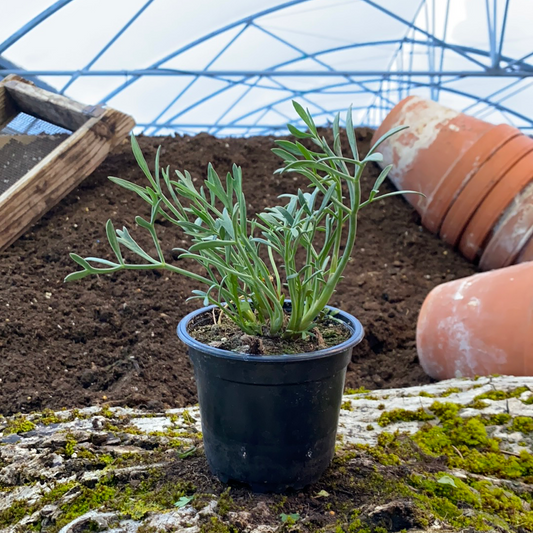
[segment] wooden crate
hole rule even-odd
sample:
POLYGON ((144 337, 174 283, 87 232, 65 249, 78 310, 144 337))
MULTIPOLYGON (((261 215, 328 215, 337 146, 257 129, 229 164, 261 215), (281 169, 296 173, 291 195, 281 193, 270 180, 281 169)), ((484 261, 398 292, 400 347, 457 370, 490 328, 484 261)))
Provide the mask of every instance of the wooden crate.
POLYGON ((11 75, 0 81, 0 130, 22 112, 73 132, 68 137, 4 192, 0 196, 0 250, 10 245, 32 225, 98 167, 112 149, 124 139, 136 123, 131 117, 116 110, 99 106, 85 106, 66 97, 44 90, 18 76, 11 75))

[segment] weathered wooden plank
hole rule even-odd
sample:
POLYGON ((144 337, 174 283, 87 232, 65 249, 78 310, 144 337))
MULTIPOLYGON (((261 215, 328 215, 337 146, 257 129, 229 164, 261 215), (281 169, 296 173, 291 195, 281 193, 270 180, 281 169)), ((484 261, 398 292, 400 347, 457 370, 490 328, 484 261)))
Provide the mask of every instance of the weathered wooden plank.
POLYGON ((28 114, 69 130, 75 131, 92 118, 100 116, 105 112, 103 106, 87 106, 74 101, 67 97, 44 90, 21 78, 13 79, 14 78, 5 81, 3 85, 11 98, 22 111, 28 114))
POLYGON ((13 76, 9 76, 0 81, 0 129, 4 128, 19 112, 19 110, 15 102, 8 93, 5 87, 5 83, 14 78, 13 76))
POLYGON ((86 177, 93 172, 115 146, 122 141, 134 125, 133 119, 129 116, 112 109, 107 109, 102 116, 91 118, 0 197, 0 250, 11 244, 35 222, 74 188, 86 177))

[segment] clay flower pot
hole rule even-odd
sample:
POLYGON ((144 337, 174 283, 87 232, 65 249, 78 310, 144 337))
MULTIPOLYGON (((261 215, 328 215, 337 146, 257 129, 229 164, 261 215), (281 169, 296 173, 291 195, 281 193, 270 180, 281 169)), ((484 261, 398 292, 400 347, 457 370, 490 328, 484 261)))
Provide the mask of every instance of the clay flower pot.
MULTIPOLYGON (((388 175, 398 188, 422 192, 427 198, 432 198, 435 190, 450 167, 466 153, 478 139, 494 127, 493 125, 442 106, 438 103, 415 96, 411 96, 404 99, 393 108, 373 137, 373 143, 385 132, 396 126, 408 124, 408 128, 384 142, 380 147, 384 165, 394 163, 394 167, 388 175)), ((405 197, 423 217, 427 211, 428 203, 423 196, 409 195, 405 197)))
POLYGON ((445 283, 433 289, 427 297, 420 312, 417 328, 417 349, 421 365, 427 374, 439 380, 457 377, 497 374, 521 376, 533 374, 533 263, 524 263, 445 283))
MULTIPOLYGON (((487 236, 498 220, 500 216, 514 199, 533 179, 533 152, 532 150, 507 172, 502 180, 497 183, 487 196, 468 224, 461 239, 459 247, 464 256, 470 260, 476 259, 481 252, 487 236)), ((533 150, 533 140, 531 144, 533 150)))
MULTIPOLYGON (((467 225, 487 196, 501 179, 529 152, 533 151, 533 140, 523 135, 520 135, 512 139, 483 164, 483 165, 467 183, 449 210, 443 222, 440 232, 440 237, 452 246, 457 245, 467 225)), ((513 188, 513 197, 520 189, 513 188)), ((496 216, 500 215, 502 211, 496 212, 496 216)), ((492 230, 491 225, 486 231, 492 230)))
POLYGON ((427 206, 422 221, 425 228, 434 233, 438 233, 443 220, 451 206, 466 185, 487 160, 512 139, 520 135, 520 130, 505 124, 501 124, 490 129, 483 135, 466 151, 462 157, 457 159, 437 185, 432 195, 427 197, 427 206))
POLYGON ((530 183, 520 194, 515 197, 496 224, 485 247, 479 263, 482 270, 489 270, 508 266, 514 263, 533 234, 533 183, 530 183))

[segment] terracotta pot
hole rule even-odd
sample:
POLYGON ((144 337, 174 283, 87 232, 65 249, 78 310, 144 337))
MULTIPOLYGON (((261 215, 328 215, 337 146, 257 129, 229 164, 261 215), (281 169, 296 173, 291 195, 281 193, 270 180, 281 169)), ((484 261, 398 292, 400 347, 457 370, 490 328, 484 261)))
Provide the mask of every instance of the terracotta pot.
POLYGON ((524 263, 442 284, 431 291, 424 303, 420 312, 417 329, 417 349, 421 365, 427 374, 438 380, 467 376, 498 374, 521 376, 533 374, 533 263, 524 263))
MULTIPOLYGON (((435 102, 412 96, 401 101, 389 114, 374 135, 372 142, 375 143, 379 137, 395 126, 408 125, 409 129, 403 131, 384 142, 378 149, 384 156, 383 166, 393 163, 394 167, 388 175, 400 190, 410 189, 424 193, 428 197, 432 197, 435 189, 451 166, 484 134, 495 126, 485 122, 442 106, 435 102)), ((424 197, 417 195, 407 195, 406 198, 423 216, 426 212, 427 202, 424 197)))
POLYGON ((427 207, 422 221, 424 226, 431 232, 438 233, 442 222, 450 207, 468 182, 484 163, 497 151, 513 138, 522 134, 519 129, 504 124, 493 127, 489 130, 474 143, 464 154, 461 158, 457 159, 437 185, 431 196, 427 197, 427 207))
POLYGON ((372 145, 382 136, 389 131, 396 125, 398 125, 398 121, 401 120, 400 114, 401 115, 405 106, 412 100, 418 98, 413 95, 407 97, 403 99, 391 109, 385 118, 375 132, 372 139, 371 144, 372 145))
MULTIPOLYGON (((483 165, 468 182, 451 207, 444 219, 440 232, 441 238, 451 245, 456 246, 463 232, 473 215, 493 188, 516 163, 529 152, 533 150, 533 140, 526 136, 521 135, 512 139, 483 164, 483 165)), ((498 210, 497 215, 502 213, 498 210)), ((515 189, 515 193, 520 192, 515 189)))
MULTIPOLYGON (((511 203, 516 196, 533 180, 533 152, 531 151, 514 165, 492 189, 469 222, 462 236, 459 247, 464 256, 473 262, 482 252, 487 237, 501 215, 511 203)), ((533 150, 533 141, 530 146, 533 150)))
POLYGON ((513 264, 533 234, 533 183, 530 183, 520 194, 516 196, 495 226, 480 260, 480 267, 484 270, 490 270, 507 266, 513 264))
POLYGON ((520 253, 518 258, 516 262, 519 263, 527 262, 529 261, 533 261, 533 235, 525 245, 520 253))

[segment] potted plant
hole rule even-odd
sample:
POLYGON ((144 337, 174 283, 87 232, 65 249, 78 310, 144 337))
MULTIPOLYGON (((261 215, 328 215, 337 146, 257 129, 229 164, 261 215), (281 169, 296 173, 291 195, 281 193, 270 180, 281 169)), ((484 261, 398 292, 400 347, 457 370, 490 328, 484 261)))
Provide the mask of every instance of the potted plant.
POLYGON ((110 180, 138 194, 151 208, 150 218, 135 217, 136 224, 149 233, 154 243, 154 255, 142 248, 125 228, 115 230, 111 221, 106 222, 107 237, 117 261, 69 255, 83 269, 66 276, 66 282, 95 274, 111 273, 123 270, 165 269, 188 277, 205 288, 191 291, 206 306, 184 317, 178 325, 178 336, 188 346, 197 384, 205 451, 211 470, 224 482, 237 479, 258 491, 282 491, 290 487, 298 489, 318 479, 332 459, 345 376, 353 347, 363 339, 363 328, 355 317, 327 305, 349 262, 354 247, 359 210, 372 202, 400 192, 379 195, 379 188, 392 166, 383 169, 367 199, 361 199, 360 178, 367 162, 382 160, 376 150, 380 143, 404 127, 393 129, 382 137, 361 161, 358 153, 350 108, 346 118, 346 131, 352 155, 346 158, 341 151, 339 114, 333 124, 333 147, 320 135, 309 112, 294 101, 293 105, 309 130, 304 132, 291 125, 287 126, 297 141, 278 140, 273 151, 285 161, 280 174, 298 173, 309 179, 310 191, 281 195, 287 202, 248 219, 240 168, 234 165, 224 184, 210 164, 202 187, 198 188, 188 172, 176 171, 177 179, 172 179, 168 167, 159 169, 159 150, 152 175, 135 138, 131 139, 134 156, 150 184, 145 187, 112 176, 110 180), (157 235, 156 219, 160 217, 176 225, 189 238, 190 246, 178 250, 181 259, 193 260, 205 270, 202 275, 168 263, 157 235), (122 254, 122 247, 143 259, 142 263, 128 263, 122 254))

